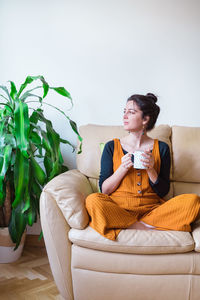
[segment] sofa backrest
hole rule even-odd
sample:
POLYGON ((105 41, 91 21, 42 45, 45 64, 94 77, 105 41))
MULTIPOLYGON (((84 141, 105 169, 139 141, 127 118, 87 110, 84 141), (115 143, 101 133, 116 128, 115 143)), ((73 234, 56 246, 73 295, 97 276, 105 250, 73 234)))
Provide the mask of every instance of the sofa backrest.
MULTIPOLYGON (((98 180, 100 171, 101 149, 100 144, 105 143, 115 138, 120 138, 128 134, 123 128, 123 126, 107 126, 90 124, 79 127, 79 132, 83 139, 82 153, 77 155, 77 167, 79 171, 88 177, 90 181, 93 188, 94 192, 98 191, 98 180)), ((167 125, 160 125, 151 130, 148 134, 153 138, 157 138, 162 141, 166 142, 169 146, 171 151, 171 128, 167 125)), ((171 167, 171 179, 173 171, 171 167)))

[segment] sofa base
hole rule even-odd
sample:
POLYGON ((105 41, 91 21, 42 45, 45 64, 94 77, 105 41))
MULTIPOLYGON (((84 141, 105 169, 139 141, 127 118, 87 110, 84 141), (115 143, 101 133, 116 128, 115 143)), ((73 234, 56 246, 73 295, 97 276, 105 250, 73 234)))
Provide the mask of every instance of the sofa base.
POLYGON ((162 300, 199 300, 200 275, 183 275, 179 274, 175 275, 141 275, 125 274, 107 273, 91 271, 80 269, 72 269, 73 287, 75 300, 162 300))
POLYGON ((106 252, 80 247, 76 245, 72 245, 72 277, 74 296, 74 300, 199 300, 200 270, 199 254, 193 251, 188 253, 172 254, 148 255, 129 254, 123 253, 106 252))

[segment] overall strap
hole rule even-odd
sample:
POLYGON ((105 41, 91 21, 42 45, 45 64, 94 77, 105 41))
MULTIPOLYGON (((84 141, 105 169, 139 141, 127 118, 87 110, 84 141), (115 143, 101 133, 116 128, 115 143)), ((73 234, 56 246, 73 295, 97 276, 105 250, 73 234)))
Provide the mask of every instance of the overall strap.
POLYGON ((158 139, 155 139, 154 142, 153 150, 152 153, 154 157, 155 163, 154 162, 154 167, 158 174, 160 173, 160 170, 161 162, 159 148, 159 143, 158 139))

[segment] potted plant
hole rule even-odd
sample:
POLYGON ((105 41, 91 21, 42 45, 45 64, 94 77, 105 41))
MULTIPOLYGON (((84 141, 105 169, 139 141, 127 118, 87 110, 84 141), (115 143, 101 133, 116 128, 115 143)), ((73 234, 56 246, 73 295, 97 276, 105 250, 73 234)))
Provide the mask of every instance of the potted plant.
POLYGON ((60 148, 60 144, 63 143, 70 145, 74 151, 74 146, 68 141, 61 138, 53 128, 51 121, 44 116, 44 104, 54 108, 64 115, 69 122, 72 129, 81 141, 77 128, 76 123, 69 118, 63 111, 52 105, 44 102, 49 90, 53 90, 59 94, 65 97, 72 102, 71 94, 63 87, 51 87, 46 81, 43 76, 28 76, 25 81, 20 87, 18 91, 13 81, 8 82, 10 86, 9 90, 6 86, 0 86, 2 93, 0 93, 0 192, 0 227, 8 227, 10 236, 15 245, 15 249, 17 249, 27 225, 31 226, 36 222, 39 211, 39 200, 42 188, 47 182, 57 175, 69 169, 63 165, 63 159, 60 148), (40 80, 41 85, 33 87, 27 90, 27 86, 31 84, 36 80, 40 80), (44 95, 40 96, 32 93, 34 90, 42 89, 44 95), (36 108, 31 108, 29 104, 35 101, 36 108))

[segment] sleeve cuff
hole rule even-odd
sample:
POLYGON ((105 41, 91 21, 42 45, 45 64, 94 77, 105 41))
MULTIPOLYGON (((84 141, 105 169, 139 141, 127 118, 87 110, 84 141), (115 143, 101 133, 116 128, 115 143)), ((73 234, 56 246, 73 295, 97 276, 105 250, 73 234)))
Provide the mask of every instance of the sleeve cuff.
POLYGON ((149 178, 150 185, 153 187, 157 187, 155 186, 159 184, 159 175, 156 181, 156 182, 153 183, 149 178))

